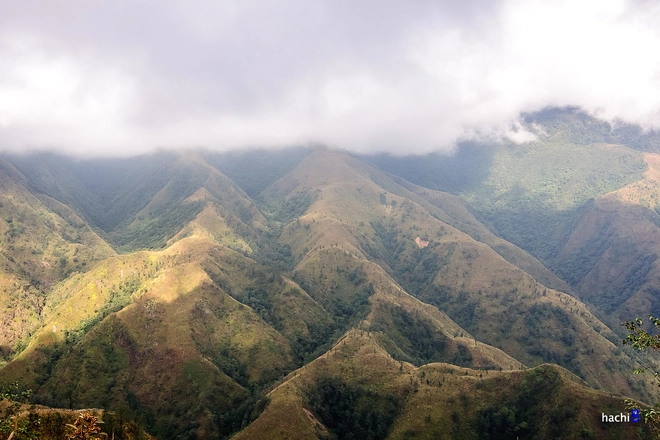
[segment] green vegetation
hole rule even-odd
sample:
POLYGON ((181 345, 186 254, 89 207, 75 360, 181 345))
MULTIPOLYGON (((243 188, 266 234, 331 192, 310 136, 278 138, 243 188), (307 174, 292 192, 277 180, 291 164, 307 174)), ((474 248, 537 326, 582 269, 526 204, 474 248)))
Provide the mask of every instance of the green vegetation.
POLYGON ((199 202, 192 202, 184 203, 184 200, 190 196, 203 185, 209 177, 209 171, 193 164, 182 164, 174 169, 178 172, 172 175, 166 185, 155 196, 146 207, 137 213, 135 217, 129 217, 109 232, 109 237, 118 250, 126 252, 142 248, 161 248, 165 246, 166 241, 177 233, 203 209, 205 203, 199 202))
POLYGON ((65 343, 69 345, 74 345, 79 341, 90 331, 107 316, 124 308, 134 301, 134 295, 141 286, 142 282, 139 275, 133 275, 110 289, 109 295, 109 299, 101 308, 97 314, 86 319, 75 329, 71 331, 65 331, 65 343))
POLYGON ((495 405, 488 406, 478 412, 477 431, 479 438, 489 440, 501 440, 513 438, 529 439, 539 437, 539 432, 544 426, 544 421, 547 421, 546 438, 560 438, 567 433, 577 433, 581 436, 588 434, 588 430, 580 430, 578 426, 578 418, 580 410, 580 402, 564 398, 561 405, 556 405, 562 385, 559 373, 555 370, 547 367, 541 367, 536 369, 526 372, 517 392, 503 395, 501 400, 495 405))
POLYGON ((282 200, 269 200, 264 202, 262 206, 266 211, 270 218, 280 224, 286 224, 296 219, 304 214, 316 199, 318 192, 307 189, 304 189, 282 200))
POLYGON ((403 308, 385 304, 379 309, 378 319, 370 325, 370 331, 381 331, 389 337, 406 356, 399 359, 399 352, 391 351, 393 358, 410 362, 416 365, 421 365, 431 362, 449 362, 461 366, 471 366, 472 356, 461 344, 452 358, 448 358, 448 337, 430 323, 419 316, 414 315, 403 308))
POLYGON ((157 193, 164 187, 171 176, 176 156, 170 153, 160 153, 153 155, 145 155, 124 159, 111 159, 80 161, 53 154, 44 154, 36 156, 13 156, 6 158, 23 173, 37 192, 45 194, 70 206, 87 220, 102 230, 108 232, 114 230, 121 223, 133 217, 150 202, 157 193))
POLYGON ((195 218, 195 217, 204 207, 203 203, 198 202, 194 202, 184 205, 173 205, 169 208, 157 211, 151 214, 150 219, 132 224, 123 229, 113 231, 110 236, 119 251, 127 252, 139 249, 156 249, 163 248, 168 240, 173 236, 186 224, 195 218))
POLYGON ((229 438, 234 433, 243 429, 259 417, 269 403, 270 399, 265 395, 260 398, 250 397, 228 411, 223 413, 213 413, 214 421, 219 428, 220 438, 229 438))
MULTIPOLYGON (((623 144, 633 148, 660 152, 660 137, 656 132, 647 135, 655 141, 650 143, 622 134, 631 128, 622 128, 621 134, 605 123, 573 109, 556 109, 526 116, 527 124, 538 124, 545 132, 537 142, 518 145, 505 143, 493 145, 461 145, 453 156, 430 155, 426 156, 399 158, 380 156, 364 158, 389 172, 422 186, 455 194, 465 200, 477 217, 502 237, 528 251, 570 283, 575 286, 595 263, 595 257, 600 256, 596 247, 584 246, 585 252, 568 259, 557 257, 585 213, 593 206, 594 199, 640 179, 647 166, 639 153, 623 147, 603 144, 623 144)), ((607 242, 600 237, 599 246, 608 246, 607 242)))
POLYGON ((448 262, 454 251, 454 245, 445 248, 435 241, 422 249, 415 245, 412 234, 404 234, 402 229, 392 218, 387 222, 373 221, 371 225, 382 244, 386 252, 379 254, 376 250, 376 255, 385 261, 393 271, 394 278, 406 287, 407 292, 417 296, 432 283, 437 274, 448 262))
POLYGON ((4 403, 4 409, 0 411, 0 436, 4 439, 10 438, 18 440, 56 440, 86 438, 112 438, 118 440, 138 440, 147 439, 144 431, 134 423, 112 413, 93 414, 86 411, 82 412, 37 408, 29 403, 31 395, 30 389, 21 391, 18 383, 13 383, 0 391, 0 406, 4 403), (86 422, 83 430, 81 418, 86 422))
POLYGON ((528 332, 523 338, 529 354, 540 357, 547 362, 551 362, 572 370, 578 371, 573 364, 576 357, 578 348, 575 343, 578 336, 577 330, 569 315, 566 311, 561 308, 550 305, 546 303, 532 305, 525 313, 525 322, 528 332), (561 341, 567 349, 563 352, 554 351, 542 342, 545 338, 561 341))
POLYGON ((40 421, 37 415, 31 411, 27 417, 19 417, 24 405, 29 402, 31 394, 31 390, 20 391, 18 382, 17 382, 0 390, 0 404, 5 400, 8 404, 0 414, 0 433, 8 436, 13 433, 13 438, 20 439, 30 440, 38 438, 38 429, 40 421))
MULTIPOLYGON (((649 316, 649 320, 653 327, 653 335, 644 329, 644 324, 642 319, 638 318, 633 321, 626 321, 623 325, 629 333, 623 343, 629 345, 635 349, 647 354, 647 358, 641 362, 642 368, 638 368, 634 370, 634 374, 643 374, 647 373, 652 376, 655 386, 660 387, 660 370, 657 357, 653 357, 652 354, 660 350, 660 319, 653 316, 649 316)), ((656 403, 654 407, 640 407, 639 403, 627 398, 625 402, 627 410, 639 409, 642 420, 651 426, 653 430, 656 434, 660 433, 660 404, 656 403)))
POLYGON ((551 262, 571 234, 577 221, 592 199, 640 179, 646 166, 639 154, 622 148, 602 147, 595 145, 581 147, 552 139, 530 145, 514 145, 498 148, 488 179, 476 190, 460 193, 480 217, 493 226, 502 237, 525 249, 545 262, 551 262))
POLYGON ((454 194, 478 188, 488 174, 492 166, 495 149, 488 146, 484 146, 473 143, 461 143, 453 155, 434 153, 423 156, 412 156, 396 157, 385 154, 370 156, 360 156, 360 158, 394 175, 402 177, 410 182, 429 188, 442 190, 454 194))
MULTIPOLYGON (((567 367, 596 387, 640 397, 644 391, 621 374, 629 354, 610 352, 610 330, 575 298, 545 287, 524 271, 526 254, 522 251, 505 260, 492 248, 509 244, 492 235, 487 243, 474 237, 490 232, 458 201, 445 211, 377 170, 342 152, 301 150, 294 154, 194 155, 185 158, 167 154, 124 160, 80 164, 64 159, 16 160, 26 177, 6 163, 0 182, 10 188, 1 198, 0 304, 13 333, 0 329, 0 346, 8 362, 0 371, 0 384, 18 380, 35 390, 33 401, 53 407, 99 407, 114 412, 103 416, 103 429, 134 423, 160 438, 282 438, 311 436, 335 438, 438 438, 445 433, 456 438, 545 438, 604 434, 589 418, 606 399, 557 366, 518 371, 548 361, 567 367), (216 169, 233 173, 250 197, 216 169), (20 357, 7 349, 22 340, 20 357), (124 254, 118 256, 104 239, 124 254)), ((484 153, 474 144, 451 159, 472 168, 442 173, 427 167, 420 177, 454 188, 481 218, 552 260, 575 229, 577 221, 597 204, 588 200, 638 177, 644 168, 637 153, 618 147, 577 147, 559 138, 545 139, 542 147, 504 145, 484 153), (564 174, 556 181, 549 168, 558 166, 564 174)), ((605 291, 600 304, 613 306, 641 288, 656 264, 654 257, 632 262, 622 290, 605 291)), ((596 241, 587 244, 594 251, 572 256, 555 265, 572 284, 582 283, 608 246, 596 241)))
POLYGON ((386 438, 389 431, 400 409, 401 403, 394 395, 380 394, 365 387, 351 385, 336 378, 321 378, 316 382, 314 387, 306 395, 310 409, 329 430, 333 434, 331 438, 338 439, 355 440, 362 439, 373 440, 386 438))
POLYGON ((524 121, 528 124, 536 124, 542 126, 549 137, 559 137, 577 145, 585 145, 597 143, 621 144, 633 149, 652 152, 660 152, 660 132, 653 130, 644 131, 641 127, 619 121, 613 126, 609 122, 596 119, 578 108, 572 107, 563 108, 549 108, 536 113, 524 115, 524 121))
MULTIPOLYGON (((338 331, 342 333, 366 317, 369 310, 369 298, 374 292, 373 284, 369 282, 363 270, 358 266, 351 265, 350 257, 336 251, 326 253, 335 255, 327 264, 340 263, 333 267, 328 267, 327 273, 323 272, 323 262, 318 266, 310 267, 305 271, 298 271, 294 273, 294 280, 317 301, 329 314, 332 318, 338 331), (326 286, 329 286, 331 295, 327 295, 325 291, 326 286)), ((333 336, 338 337, 340 333, 337 333, 333 336)))

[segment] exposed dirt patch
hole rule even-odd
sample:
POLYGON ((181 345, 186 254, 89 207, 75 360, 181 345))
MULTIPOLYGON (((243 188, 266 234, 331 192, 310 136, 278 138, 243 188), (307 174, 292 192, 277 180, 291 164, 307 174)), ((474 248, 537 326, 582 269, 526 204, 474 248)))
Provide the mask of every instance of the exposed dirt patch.
POLYGON ((415 242, 420 249, 427 247, 429 245, 429 241, 421 239, 420 237, 416 237, 415 240, 415 242))

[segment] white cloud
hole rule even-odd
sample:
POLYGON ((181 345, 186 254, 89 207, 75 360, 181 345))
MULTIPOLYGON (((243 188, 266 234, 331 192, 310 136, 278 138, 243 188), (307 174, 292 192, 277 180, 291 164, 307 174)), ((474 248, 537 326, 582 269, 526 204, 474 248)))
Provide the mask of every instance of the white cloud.
POLYGON ((276 146, 315 141, 358 151, 422 152, 450 148, 457 139, 490 133, 524 142, 534 138, 516 123, 520 113, 552 106, 576 105, 602 117, 660 128, 660 11, 654 4, 620 0, 576 1, 505 0, 457 6, 457 2, 373 2, 276 0, 211 3, 167 1, 115 2, 96 7, 80 0, 38 11, 30 0, 7 10, 0 19, 0 150, 53 148, 77 154, 130 154, 157 148, 204 147, 224 149, 249 145, 276 146))

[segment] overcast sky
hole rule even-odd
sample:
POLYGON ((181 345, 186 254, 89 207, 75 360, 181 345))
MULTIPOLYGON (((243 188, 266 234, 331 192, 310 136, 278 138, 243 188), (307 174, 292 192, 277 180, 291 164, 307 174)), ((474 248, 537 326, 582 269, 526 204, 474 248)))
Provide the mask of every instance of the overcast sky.
POLYGON ((549 105, 577 105, 600 117, 660 128, 660 9, 655 1, 592 0, 517 0, 461 2, 454 1, 266 0, 215 1, 171 0, 0 0, 0 150, 54 149, 72 154, 97 155, 133 154, 159 148, 203 147, 223 150, 239 147, 321 143, 354 151, 425 152, 452 148, 456 140, 475 135, 509 135, 521 111, 534 111, 549 105))

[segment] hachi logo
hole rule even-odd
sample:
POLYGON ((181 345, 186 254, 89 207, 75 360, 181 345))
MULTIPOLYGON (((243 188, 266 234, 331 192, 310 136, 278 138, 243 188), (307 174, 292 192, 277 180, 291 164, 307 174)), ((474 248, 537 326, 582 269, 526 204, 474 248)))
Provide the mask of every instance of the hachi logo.
POLYGON ((641 415, 639 409, 633 409, 630 414, 621 413, 614 415, 607 415, 603 413, 601 415, 601 421, 605 423, 637 423, 641 421, 641 415))

